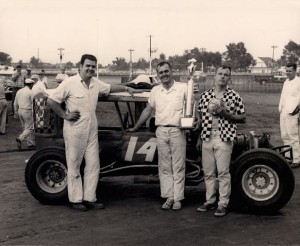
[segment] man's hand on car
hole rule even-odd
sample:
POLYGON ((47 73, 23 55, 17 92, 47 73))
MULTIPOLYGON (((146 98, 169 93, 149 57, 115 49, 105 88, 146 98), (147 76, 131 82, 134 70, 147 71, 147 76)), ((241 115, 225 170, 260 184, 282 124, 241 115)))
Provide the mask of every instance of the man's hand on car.
POLYGON ((130 87, 126 87, 126 91, 133 97, 134 97, 134 94, 136 93, 140 93, 143 91, 137 90, 135 89, 130 87))
POLYGON ((130 128, 126 129, 126 132, 135 132, 139 129, 137 129, 133 127, 134 128, 130 128))

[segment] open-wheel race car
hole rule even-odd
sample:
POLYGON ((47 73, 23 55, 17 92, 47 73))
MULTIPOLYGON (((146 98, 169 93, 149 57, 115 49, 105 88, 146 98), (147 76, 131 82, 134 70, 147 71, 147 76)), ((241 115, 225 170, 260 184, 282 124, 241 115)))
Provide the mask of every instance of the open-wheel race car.
MULTIPOLYGON (((103 107, 97 110, 100 125, 98 129, 100 148, 100 183, 101 177, 114 176, 135 175, 135 182, 158 182, 157 151, 155 132, 154 118, 150 119, 138 132, 127 132, 126 130, 134 125, 145 106, 150 92, 144 92, 132 98, 126 93, 114 93, 105 98, 99 97, 98 107, 103 107), (103 115, 104 111, 110 115, 103 115)), ((279 210, 287 204, 293 194, 295 183, 294 176, 289 164, 292 157, 292 149, 288 146, 281 146, 273 148, 270 143, 270 137, 267 133, 259 136, 253 132, 249 134, 239 133, 234 144, 231 163, 232 189, 231 201, 240 207, 259 212, 273 212, 279 210)), ((36 98, 34 104, 34 119, 37 150, 28 161, 25 172, 25 178, 26 184, 31 194, 42 203, 51 204, 65 203, 68 199, 67 188, 67 169, 63 135, 62 130, 63 120, 56 115, 47 105, 45 98, 36 98)), ((187 130, 187 135, 186 185, 198 185, 204 181, 201 159, 201 153, 195 149, 199 131, 187 130)))

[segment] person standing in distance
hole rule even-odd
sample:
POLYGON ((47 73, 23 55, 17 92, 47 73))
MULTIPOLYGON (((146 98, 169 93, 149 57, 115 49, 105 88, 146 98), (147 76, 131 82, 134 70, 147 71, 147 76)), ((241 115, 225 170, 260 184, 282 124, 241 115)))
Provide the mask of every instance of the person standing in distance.
POLYGON ((218 207, 214 214, 219 217, 227 215, 227 209, 231 192, 231 177, 229 171, 233 142, 236 137, 236 122, 244 123, 246 119, 244 105, 241 97, 235 91, 228 87, 231 76, 231 67, 224 65, 218 68, 215 77, 215 87, 204 92, 200 95, 198 111, 200 115, 202 131, 199 137, 197 144, 198 149, 202 145, 202 161, 206 190, 206 202, 196 209, 200 212, 204 212, 216 208, 216 198, 217 176, 219 183, 219 196, 218 207))
POLYGON ((185 132, 179 128, 180 124, 180 118, 183 117, 183 107, 187 92, 187 84, 185 83, 175 82, 172 76, 172 67, 168 62, 163 61, 158 64, 156 68, 159 79, 160 78, 161 84, 154 87, 151 91, 147 106, 143 111, 139 119, 133 128, 127 130, 130 131, 136 131, 147 121, 155 110, 155 124, 157 127, 156 132, 158 155, 158 163, 161 197, 166 199, 162 206, 162 209, 167 209, 180 210, 182 206, 181 202, 184 198, 185 172, 186 150, 186 139, 185 132))
POLYGON ((68 74, 65 73, 65 67, 61 67, 61 73, 58 73, 55 79, 56 82, 59 83, 60 83, 65 79, 69 77, 68 74))
POLYGON ((25 82, 25 87, 19 90, 16 94, 14 105, 15 118, 19 118, 20 121, 23 129, 23 132, 16 138, 17 146, 19 150, 22 149, 22 141, 26 140, 28 148, 34 148, 35 146, 34 126, 32 108, 32 101, 33 99, 31 90, 34 83, 35 82, 31 79, 26 79, 25 82))
POLYGON ((4 78, 0 78, 0 135, 2 135, 6 134, 6 129, 7 111, 7 107, 8 109, 7 103, 8 105, 5 95, 5 90, 4 86, 5 80, 4 78))
POLYGON ((24 88, 24 84, 26 77, 27 76, 23 73, 22 72, 22 67, 19 63, 16 67, 16 70, 12 76, 13 85, 12 98, 12 113, 8 114, 9 115, 14 115, 14 102, 16 95, 17 91, 23 88, 24 88))
POLYGON ((103 95, 107 95, 111 92, 122 92, 126 91, 132 95, 136 90, 120 85, 111 85, 103 82, 94 77, 97 63, 96 57, 89 54, 85 54, 81 57, 80 66, 80 73, 65 79, 57 88, 53 90, 47 101, 48 104, 58 115, 64 119, 64 129, 63 129, 66 153, 66 157, 68 169, 68 196, 71 204, 71 208, 80 211, 86 211, 89 209, 101 209, 105 207, 102 203, 97 203, 96 192, 99 176, 100 167, 98 135, 98 126, 96 114, 96 108, 99 94, 103 95), (83 181, 80 173, 80 168, 83 158, 85 158, 84 178, 83 181), (66 105, 66 111, 60 106, 63 101, 66 105))
POLYGON ((287 78, 283 85, 282 91, 279 104, 280 120, 280 125, 281 137, 285 145, 291 145, 293 152, 293 158, 291 166, 292 168, 296 168, 300 166, 300 155, 299 132, 299 127, 300 113, 299 115, 300 107, 300 78, 296 75, 297 65, 294 63, 290 63, 286 65, 286 72, 287 78))

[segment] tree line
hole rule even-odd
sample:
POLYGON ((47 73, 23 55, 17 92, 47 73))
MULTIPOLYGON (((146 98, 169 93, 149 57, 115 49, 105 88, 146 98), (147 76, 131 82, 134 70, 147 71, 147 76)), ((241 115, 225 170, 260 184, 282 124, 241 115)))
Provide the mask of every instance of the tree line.
MULTIPOLYGON (((165 53, 161 53, 158 58, 153 58, 151 65, 154 67, 160 60, 165 60, 171 63, 174 69, 179 71, 186 70, 188 60, 194 57, 197 61, 197 70, 203 69, 204 72, 208 72, 225 63, 232 67, 233 71, 240 72, 246 72, 250 66, 254 66, 256 62, 251 54, 247 50, 243 42, 239 42, 237 43, 229 43, 226 47, 227 50, 223 53, 217 52, 206 51, 206 49, 196 47, 189 50, 185 50, 183 54, 166 57, 165 53)), ((279 67, 283 66, 290 62, 300 63, 300 45, 290 40, 284 47, 282 55, 273 65, 279 67)), ((124 57, 116 57, 107 67, 111 70, 128 70, 130 65, 124 57)), ((149 69, 149 62, 143 58, 139 58, 137 62, 132 62, 132 69, 149 69)), ((8 54, 4 52, 0 52, 0 63, 3 65, 11 65, 12 61, 12 57, 8 54)), ((30 58, 30 66, 36 68, 44 68, 46 64, 34 56, 30 58)), ((70 61, 64 64, 67 68, 78 67, 79 63, 74 64, 70 61)), ((48 67, 56 68, 57 65, 47 64, 48 67)), ((99 68, 104 67, 100 64, 98 64, 99 68)), ((22 59, 17 63, 22 64, 22 59)))

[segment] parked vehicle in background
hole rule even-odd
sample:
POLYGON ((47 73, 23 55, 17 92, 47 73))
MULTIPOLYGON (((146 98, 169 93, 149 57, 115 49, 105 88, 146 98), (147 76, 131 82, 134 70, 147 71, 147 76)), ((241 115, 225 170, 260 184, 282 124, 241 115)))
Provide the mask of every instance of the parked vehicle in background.
POLYGON ((10 66, 0 65, 0 76, 12 76, 13 72, 14 72, 14 68, 10 66))
POLYGON ((253 80, 258 83, 262 85, 269 83, 283 83, 286 79, 287 78, 285 74, 282 72, 275 72, 272 74, 260 74, 254 75, 253 80))

